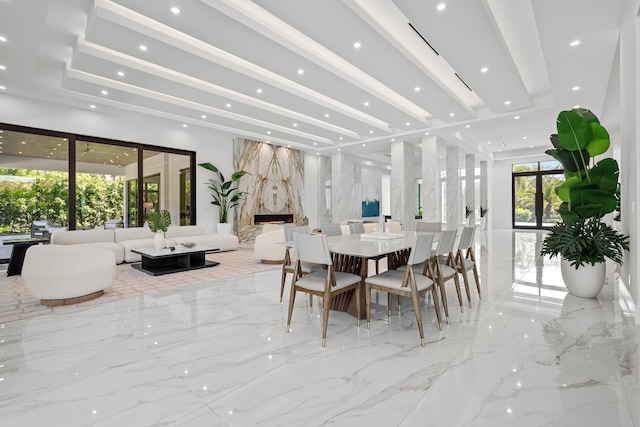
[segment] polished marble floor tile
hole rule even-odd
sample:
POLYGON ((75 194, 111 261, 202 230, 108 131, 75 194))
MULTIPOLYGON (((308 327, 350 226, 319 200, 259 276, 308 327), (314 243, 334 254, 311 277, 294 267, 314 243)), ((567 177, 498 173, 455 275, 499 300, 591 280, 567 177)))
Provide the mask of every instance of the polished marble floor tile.
POLYGON ((426 299, 422 307, 426 346, 421 348, 412 305, 407 299, 387 317, 386 294, 374 294, 370 330, 364 323, 358 328, 352 315, 331 311, 325 348, 321 348, 321 306, 317 298, 310 314, 306 298, 297 298, 290 333, 285 333, 288 293, 283 304, 278 303, 280 270, 271 270, 203 283, 0 324, 0 425, 15 426, 59 425, 70 426, 158 425, 177 426, 361 426, 628 426, 639 425, 638 345, 640 334, 632 316, 625 310, 615 270, 611 264, 605 288, 597 300, 585 300, 566 294, 556 261, 538 257, 543 233, 498 231, 479 236, 477 248, 482 282, 482 300, 471 285, 472 307, 460 311, 453 285, 447 288, 451 321, 439 331, 432 300, 426 299))

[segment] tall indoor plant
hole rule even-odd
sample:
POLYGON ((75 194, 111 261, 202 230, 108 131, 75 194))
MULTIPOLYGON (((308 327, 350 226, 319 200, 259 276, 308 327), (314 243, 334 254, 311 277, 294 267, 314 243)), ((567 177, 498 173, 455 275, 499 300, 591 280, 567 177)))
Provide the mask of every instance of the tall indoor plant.
POLYGON ((219 207, 219 224, 228 224, 230 210, 237 205, 247 193, 238 190, 237 183, 240 178, 249 173, 242 170, 233 172, 230 180, 227 181, 221 171, 210 162, 197 164, 202 167, 214 173, 214 178, 210 179, 208 187, 212 190, 212 199, 211 203, 219 207))
POLYGON ((544 239, 541 255, 561 256, 561 271, 569 292, 578 296, 591 298, 597 296, 604 284, 606 269, 605 259, 608 258, 621 265, 624 253, 629 250, 628 237, 615 230, 601 219, 606 215, 614 211, 617 205, 616 190, 618 186, 619 169, 617 161, 612 158, 604 158, 596 162, 595 157, 603 154, 609 149, 610 141, 609 134, 592 112, 586 109, 576 108, 569 111, 562 111, 557 117, 557 133, 550 136, 554 148, 545 152, 560 162, 564 168, 565 182, 555 189, 562 202, 558 210, 562 219, 544 239))

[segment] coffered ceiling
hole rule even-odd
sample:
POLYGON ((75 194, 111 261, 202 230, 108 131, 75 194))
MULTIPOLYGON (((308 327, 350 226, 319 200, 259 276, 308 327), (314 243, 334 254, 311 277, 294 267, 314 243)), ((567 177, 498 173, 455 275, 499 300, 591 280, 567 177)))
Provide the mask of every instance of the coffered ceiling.
POLYGON ((181 128, 204 127, 216 133, 286 145, 327 156, 339 149, 379 164, 388 164, 391 140, 419 143, 425 134, 439 136, 485 158, 517 157, 546 150, 558 110, 580 106, 592 109, 610 129, 615 129, 618 104, 616 52, 624 0, 575 0, 49 0, 0 0, 0 57, 0 92, 52 101, 114 115, 144 114, 181 128))

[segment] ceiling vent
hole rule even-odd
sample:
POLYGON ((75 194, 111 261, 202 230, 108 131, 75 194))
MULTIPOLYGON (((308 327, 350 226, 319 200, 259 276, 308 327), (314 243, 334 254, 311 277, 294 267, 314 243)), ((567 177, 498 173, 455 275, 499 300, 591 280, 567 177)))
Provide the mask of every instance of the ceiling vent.
POLYGON ((440 55, 426 39, 427 38, 423 37, 421 33, 410 23, 407 24, 415 31, 415 32, 429 47, 436 55, 440 56, 440 55))

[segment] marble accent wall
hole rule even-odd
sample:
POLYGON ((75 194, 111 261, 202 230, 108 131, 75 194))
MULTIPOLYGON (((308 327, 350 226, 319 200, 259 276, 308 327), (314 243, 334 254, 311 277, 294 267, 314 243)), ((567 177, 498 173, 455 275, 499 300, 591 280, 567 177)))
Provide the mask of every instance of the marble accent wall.
POLYGON ((318 188, 317 195, 317 205, 318 209, 317 220, 317 225, 331 223, 331 215, 332 187, 331 183, 332 175, 332 158, 324 156, 319 156, 318 180, 317 187, 318 188))
POLYGON ((471 154, 466 154, 465 159, 465 206, 469 207, 473 210, 467 220, 467 226, 474 226, 478 215, 477 211, 478 207, 475 198, 475 155, 471 154))
POLYGON ((446 148, 446 222, 446 229, 457 229, 461 221, 461 211, 460 200, 461 192, 459 176, 459 149, 457 146, 448 144, 446 148))
POLYGON ((442 138, 438 136, 430 136, 422 138, 422 191, 421 195, 422 203, 422 220, 430 222, 442 222, 442 195, 441 172, 446 150, 446 141, 442 138))
POLYGON ((303 158, 300 151, 284 147, 243 139, 239 139, 235 144, 235 170, 246 170, 251 175, 245 175, 239 182, 238 189, 248 193, 242 202, 236 209, 236 232, 240 241, 250 241, 254 238, 257 227, 254 223, 254 214, 293 214, 294 224, 302 224, 304 216, 302 205, 304 186, 304 175, 303 158))
POLYGON ((355 188, 355 166, 353 156, 340 152, 332 154, 331 178, 332 186, 332 210, 331 223, 338 223, 350 219, 355 218, 354 206, 355 188))
POLYGON ((406 142, 392 142, 391 147, 391 211, 392 219, 400 222, 405 230, 413 230, 415 227, 415 215, 416 211, 415 188, 414 161, 416 154, 415 146, 406 142))

